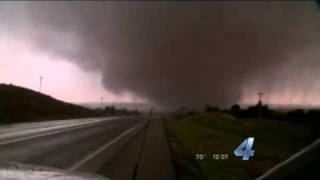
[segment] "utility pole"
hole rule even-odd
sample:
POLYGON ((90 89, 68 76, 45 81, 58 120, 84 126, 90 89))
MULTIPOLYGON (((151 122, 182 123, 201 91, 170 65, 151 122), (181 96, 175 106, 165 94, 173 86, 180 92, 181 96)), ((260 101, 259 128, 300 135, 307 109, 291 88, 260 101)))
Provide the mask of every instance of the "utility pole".
POLYGON ((261 118, 261 112, 262 102, 262 98, 264 94, 265 93, 260 92, 258 93, 257 94, 259 98, 258 105, 259 110, 258 119, 260 122, 261 118))
POLYGON ((43 78, 41 74, 40 76, 40 80, 39 84, 40 82, 39 87, 39 91, 41 94, 42 86, 42 80, 43 78))
POLYGON ((150 120, 151 120, 153 113, 153 108, 150 108, 149 119, 150 120))
POLYGON ((103 97, 100 97, 100 106, 102 110, 103 108, 103 97))

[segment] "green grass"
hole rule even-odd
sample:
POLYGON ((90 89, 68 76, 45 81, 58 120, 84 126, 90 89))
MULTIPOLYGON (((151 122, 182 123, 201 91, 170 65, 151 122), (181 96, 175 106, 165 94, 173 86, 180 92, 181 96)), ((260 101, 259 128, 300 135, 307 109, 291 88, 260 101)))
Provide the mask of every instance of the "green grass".
POLYGON ((261 175, 275 165, 284 160, 297 151, 306 145, 311 142, 311 129, 304 125, 286 122, 282 122, 271 120, 262 120, 259 122, 253 119, 239 119, 223 114, 204 114, 180 118, 173 118, 173 117, 162 119, 166 127, 166 131, 172 154, 174 165, 176 169, 178 178, 182 180, 189 179, 253 179, 261 175), (235 157, 233 154, 234 149, 247 137, 255 137, 253 148, 256 154, 247 161, 243 161, 240 157, 235 157), (228 154, 228 160, 215 160, 211 158, 211 154, 228 154), (203 160, 196 160, 194 155, 198 153, 206 153, 208 157, 203 160))

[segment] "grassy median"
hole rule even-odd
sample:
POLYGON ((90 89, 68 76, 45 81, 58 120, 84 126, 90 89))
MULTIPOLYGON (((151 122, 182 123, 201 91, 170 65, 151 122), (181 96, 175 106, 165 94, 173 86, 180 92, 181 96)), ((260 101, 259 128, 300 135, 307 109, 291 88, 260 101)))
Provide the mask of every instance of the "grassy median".
POLYGON ((238 119, 230 115, 219 113, 205 114, 181 117, 170 117, 163 119, 165 126, 174 164, 178 178, 182 180, 189 179, 252 179, 259 176, 278 163, 284 160, 312 141, 312 134, 310 128, 300 124, 270 120, 262 120, 258 122, 256 119, 238 119), (248 161, 244 161, 239 157, 235 157, 233 153, 234 149, 247 137, 254 137, 255 139, 253 146, 255 153, 248 161), (228 159, 224 160, 217 160, 212 157, 213 154, 228 154, 228 159), (201 154, 199 153, 208 155, 202 160, 196 160, 196 154, 201 154))

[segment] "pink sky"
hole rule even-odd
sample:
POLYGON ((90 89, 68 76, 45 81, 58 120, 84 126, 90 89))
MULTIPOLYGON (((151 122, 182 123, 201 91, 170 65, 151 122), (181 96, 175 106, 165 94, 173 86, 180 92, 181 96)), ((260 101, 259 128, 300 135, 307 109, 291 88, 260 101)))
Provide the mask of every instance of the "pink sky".
MULTIPOLYGON (((96 102, 100 101, 100 97, 104 97, 105 102, 139 102, 142 101, 128 94, 116 95, 110 92, 103 87, 101 83, 102 76, 97 72, 92 71, 90 72, 82 70, 76 65, 71 63, 65 59, 56 59, 56 57, 48 56, 45 51, 41 53, 36 51, 23 42, 7 36, 0 36, 0 83, 11 83, 15 85, 26 87, 38 91, 39 89, 39 78, 41 74, 44 77, 43 81, 42 92, 61 100, 72 102, 96 102)), ((264 102, 272 104, 282 104, 291 105, 298 104, 319 105, 319 102, 314 97, 320 96, 320 92, 314 90, 320 88, 320 83, 316 83, 312 88, 308 89, 308 93, 303 93, 298 89, 279 89, 275 92, 266 92, 264 98, 264 102)), ((249 87, 244 87, 242 93, 239 103, 250 104, 258 102, 256 93, 260 91, 260 90, 254 86, 249 87)))
POLYGON ((44 53, 40 53, 33 50, 26 44, 4 36, 0 36, 0 83, 11 83, 15 85, 26 87, 38 91, 39 89, 39 79, 40 75, 44 76, 43 81, 42 92, 62 100, 72 102, 93 102, 100 101, 100 97, 104 97, 105 102, 131 102, 135 100, 128 94, 120 95, 115 95, 105 90, 101 83, 101 75, 96 72, 85 72, 77 66, 63 59, 53 59, 44 53))

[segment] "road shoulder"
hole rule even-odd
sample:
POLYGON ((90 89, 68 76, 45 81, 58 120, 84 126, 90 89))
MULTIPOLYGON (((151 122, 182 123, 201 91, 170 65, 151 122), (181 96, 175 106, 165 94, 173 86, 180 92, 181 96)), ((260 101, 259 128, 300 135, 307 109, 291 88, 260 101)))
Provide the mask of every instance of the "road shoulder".
POLYGON ((165 133, 164 125, 160 119, 152 119, 148 127, 144 145, 142 152, 140 161, 137 174, 137 180, 161 180, 165 179, 168 180, 175 179, 175 174, 174 169, 172 165, 170 152, 168 144, 165 133))

